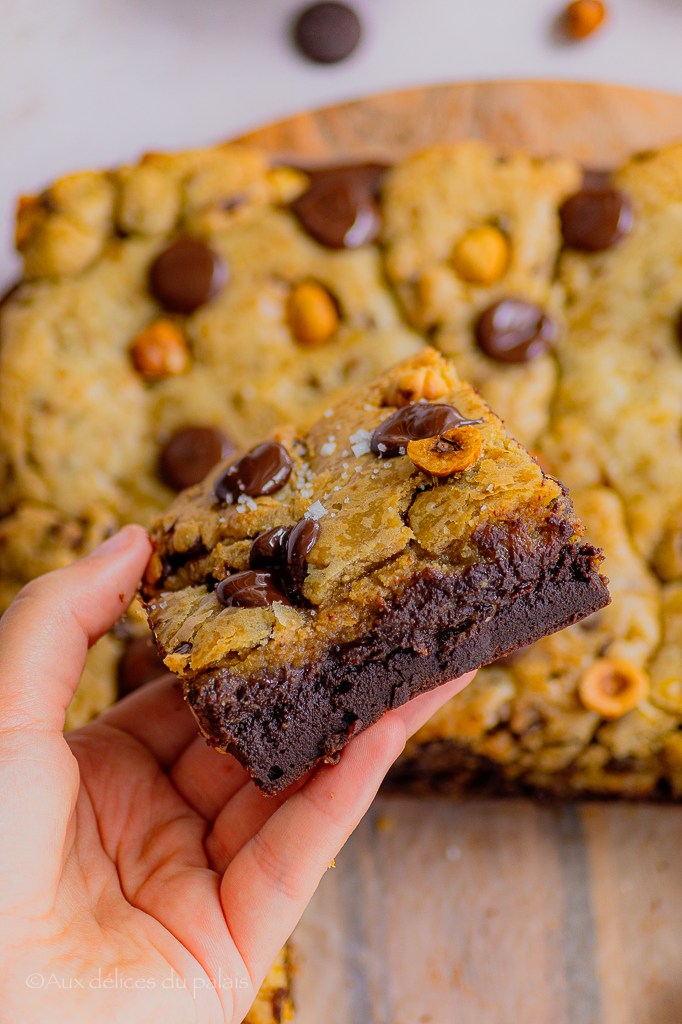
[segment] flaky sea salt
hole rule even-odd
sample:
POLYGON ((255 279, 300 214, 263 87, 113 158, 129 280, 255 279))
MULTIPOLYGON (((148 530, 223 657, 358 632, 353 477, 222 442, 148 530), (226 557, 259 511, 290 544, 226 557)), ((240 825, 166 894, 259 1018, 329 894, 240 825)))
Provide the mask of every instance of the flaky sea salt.
POLYGON ((304 515, 306 519, 320 520, 328 511, 322 503, 318 500, 309 506, 304 515))
POLYGON ((241 494, 238 499, 237 506, 237 510, 240 512, 247 508, 252 511, 256 511, 258 506, 254 500, 249 495, 241 494))
POLYGON ((371 443, 372 433, 363 429, 359 429, 355 434, 351 435, 350 439, 354 455, 357 459, 362 455, 369 453, 371 449, 371 443))
POLYGON ((329 418, 333 415, 334 411, 333 409, 329 409, 325 410, 324 415, 325 418, 329 418))
POLYGON ((335 452, 336 448, 336 442, 333 440, 331 440, 326 443, 322 445, 320 451, 322 456, 329 457, 335 452))

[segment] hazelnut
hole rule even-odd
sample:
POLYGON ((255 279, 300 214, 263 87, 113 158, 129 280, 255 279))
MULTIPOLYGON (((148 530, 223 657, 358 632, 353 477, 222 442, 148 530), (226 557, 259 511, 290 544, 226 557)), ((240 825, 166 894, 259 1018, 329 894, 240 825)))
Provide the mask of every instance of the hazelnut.
POLYGON ((283 203, 291 203, 310 187, 310 178, 303 172, 297 169, 285 166, 273 167, 267 174, 267 180, 274 194, 276 201, 283 203))
POLYGON ((649 694, 649 681, 645 672, 634 664, 624 659, 601 658, 597 660, 582 676, 578 689, 580 699, 585 707, 596 712, 606 719, 617 719, 638 705, 649 694))
POLYGON ((189 354, 185 338, 181 330, 172 321, 161 319, 152 323, 134 339, 130 350, 133 363, 136 369, 146 381, 155 381, 170 376, 181 375, 187 371, 189 364, 189 354))
POLYGON ((162 578, 164 572, 164 568, 162 559, 158 552, 154 552, 151 556, 145 570, 144 577, 145 581, 148 585, 153 586, 162 578))
POLYGON ((450 429, 441 435, 421 440, 410 441, 407 446, 407 455, 418 469, 435 476, 443 478, 470 468, 480 456, 482 445, 481 433, 474 426, 462 426, 450 429))
POLYGON ((451 389, 437 369, 429 367, 417 367, 405 372, 390 384, 384 398, 384 405, 400 407, 422 400, 433 401, 443 397, 451 389))
POLYGON ((506 237, 500 229, 491 225, 486 225, 469 230, 454 247, 451 259, 452 266, 460 278, 469 283, 484 285, 489 285, 500 279, 506 271, 509 259, 509 244, 506 237))
POLYGON ((329 341, 338 328, 339 318, 336 303, 326 288, 314 281, 304 281, 295 286, 290 293, 287 303, 286 318, 292 333, 299 343, 309 346, 317 346, 329 341))
POLYGON ((599 0, 575 0, 565 8, 563 21, 566 33, 574 39, 583 39, 590 35, 601 25, 605 18, 605 5, 599 0))

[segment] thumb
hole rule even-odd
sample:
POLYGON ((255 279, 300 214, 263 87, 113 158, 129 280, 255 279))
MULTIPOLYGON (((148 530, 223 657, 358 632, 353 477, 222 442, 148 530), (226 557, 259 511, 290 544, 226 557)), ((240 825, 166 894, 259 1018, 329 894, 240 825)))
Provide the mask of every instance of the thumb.
POLYGON ((138 526, 128 526, 105 542, 89 556, 69 566, 38 578, 23 589, 0 621, 0 645, 3 655, 0 665, 0 730, 63 730, 66 709, 82 675, 88 647, 114 624, 130 603, 150 553, 150 543, 146 531, 138 526))

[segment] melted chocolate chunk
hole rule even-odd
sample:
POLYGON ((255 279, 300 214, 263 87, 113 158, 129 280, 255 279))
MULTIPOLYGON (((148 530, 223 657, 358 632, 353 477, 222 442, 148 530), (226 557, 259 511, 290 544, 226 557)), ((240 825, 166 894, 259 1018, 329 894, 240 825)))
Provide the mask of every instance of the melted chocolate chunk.
POLYGON ((250 552, 249 564, 251 569, 267 569, 277 574, 286 593, 292 598, 298 596, 307 572, 307 557, 319 538, 321 528, 318 521, 304 518, 293 527, 277 527, 262 534, 253 541, 250 552))
POLYGON ((633 210, 627 197, 615 189, 603 188, 583 188, 581 191, 571 196, 564 202, 559 211, 564 242, 568 247, 587 252, 595 252, 607 249, 631 229, 633 222, 633 210))
POLYGON ((159 473, 163 481, 172 488, 179 491, 201 482, 214 466, 234 450, 232 443, 216 428, 208 427, 186 427, 176 432, 165 445, 161 452, 159 464, 159 473))
POLYGON ((337 2, 318 2, 304 9, 297 19, 294 26, 294 39, 300 52, 309 59, 317 63, 331 64, 344 60, 355 50, 361 38, 362 28, 359 18, 355 11, 345 4, 337 2))
POLYGON ((292 469, 292 463, 289 455, 283 446, 275 442, 265 442, 255 447, 218 477, 214 487, 214 494, 219 501, 225 501, 229 498, 236 500, 241 493, 253 497, 271 494, 282 488, 289 479, 292 469))
POLYGON ((200 239, 189 237, 184 237, 177 240, 159 254, 151 266, 149 277, 150 291, 167 311, 188 315, 212 299, 227 281, 227 267, 223 260, 200 239))
POLYGON ((550 349, 556 334, 556 327, 551 318, 539 307, 525 300, 509 298, 501 300, 487 308, 480 316, 475 326, 476 341, 485 354, 498 361, 516 363, 527 362, 544 354, 550 349))
POLYGON ((401 408, 386 419, 373 433, 371 443, 371 451, 378 457, 390 458, 406 454, 407 443, 413 440, 420 440, 439 435, 452 428, 480 423, 480 419, 468 419, 461 415, 453 406, 444 404, 430 404, 419 402, 401 408))
POLYGON ((249 570, 228 577, 220 582, 217 586, 215 592, 217 598, 220 603, 228 607, 267 607, 278 601, 288 605, 290 603, 279 588, 279 582, 276 576, 269 572, 257 572, 249 570))
POLYGON ((292 527, 275 527, 259 536, 252 542, 249 558, 249 565, 252 570, 281 568, 284 562, 285 556, 284 548, 291 532, 292 527))
POLYGON ((307 232, 320 243, 330 248, 353 248, 371 243, 376 239, 381 229, 381 214, 377 199, 378 186, 386 167, 379 164, 365 164, 339 167, 307 172, 312 180, 309 189, 292 204, 292 209, 307 232))
POLYGON ((291 593, 298 594, 306 577, 307 569, 307 557, 315 545, 320 535, 321 527, 317 520, 309 519, 302 519, 292 530, 286 542, 286 586, 291 593))
POLYGON ((145 684, 163 675, 168 672, 153 640, 149 637, 140 637, 129 640, 119 662, 117 676, 119 697, 123 697, 145 684))

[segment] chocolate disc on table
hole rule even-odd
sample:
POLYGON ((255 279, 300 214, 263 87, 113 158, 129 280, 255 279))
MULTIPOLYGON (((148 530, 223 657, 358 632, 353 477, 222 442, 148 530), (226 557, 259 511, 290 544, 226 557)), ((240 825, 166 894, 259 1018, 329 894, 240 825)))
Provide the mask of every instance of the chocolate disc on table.
POLYGON ((218 428, 195 426, 182 428, 173 435, 162 449, 159 464, 159 473, 163 481, 170 487, 179 491, 201 482, 214 466, 224 458, 228 457, 235 448, 232 444, 218 428))
POLYGON ((380 164, 366 164, 307 171, 311 181, 309 189, 292 203, 292 209, 307 232, 317 241, 329 248, 353 248, 372 243, 379 234, 382 225, 380 209, 377 200, 378 183, 388 167, 380 164))
POLYGON ((327 64, 340 62, 346 58, 356 49, 362 34, 361 22, 355 11, 347 5, 339 2, 319 2, 306 7, 296 19, 293 30, 294 41, 301 53, 313 62, 327 64))
POLYGON ((607 249, 631 229, 633 222, 633 210, 627 197, 617 190, 609 188, 584 188, 564 201, 559 211, 564 242, 571 248, 586 252, 595 252, 607 249))
POLYGON ((150 268, 149 285, 153 295, 165 309, 171 312, 189 315, 213 298, 226 282, 228 274, 225 262, 202 241, 192 237, 181 237, 158 255, 150 268))
POLYGON ((140 637, 129 640, 119 662, 117 676, 119 698, 127 695, 146 683, 163 675, 168 672, 153 640, 149 637, 140 637))
POLYGON ((277 577, 269 572, 259 572, 249 570, 227 577, 218 584, 215 591, 216 597, 220 603, 228 607, 266 607, 278 601, 288 605, 290 603, 280 589, 277 577))
POLYGON ((218 478, 214 486, 214 493, 218 501, 237 500, 241 493, 251 497, 272 494, 285 485, 291 475, 292 467, 291 457, 283 446, 275 442, 266 442, 257 446, 222 473, 218 478))
POLYGON ((460 414, 452 405, 417 402, 401 408, 391 415, 374 431, 371 441, 371 451, 378 457, 390 458, 406 454, 407 445, 410 441, 423 439, 436 436, 456 427, 481 423, 480 419, 468 419, 460 414))
POLYGON ((491 305, 480 316, 475 326, 475 336, 478 344, 485 354, 498 361, 516 363, 526 362, 545 354, 551 347, 556 335, 556 328, 552 319, 538 306, 525 300, 508 298, 491 305))

